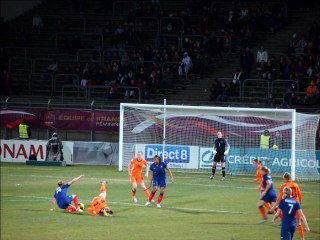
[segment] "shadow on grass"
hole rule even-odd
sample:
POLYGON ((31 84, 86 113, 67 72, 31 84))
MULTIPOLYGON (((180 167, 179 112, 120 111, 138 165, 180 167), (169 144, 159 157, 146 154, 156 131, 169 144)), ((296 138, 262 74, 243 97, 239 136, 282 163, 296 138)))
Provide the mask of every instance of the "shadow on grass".
POLYGON ((234 214, 238 215, 241 214, 245 214, 247 213, 237 212, 219 211, 219 210, 201 209, 195 209, 189 208, 191 209, 185 208, 168 207, 164 207, 161 209, 173 211, 190 214, 224 214, 222 215, 230 214, 234 214))

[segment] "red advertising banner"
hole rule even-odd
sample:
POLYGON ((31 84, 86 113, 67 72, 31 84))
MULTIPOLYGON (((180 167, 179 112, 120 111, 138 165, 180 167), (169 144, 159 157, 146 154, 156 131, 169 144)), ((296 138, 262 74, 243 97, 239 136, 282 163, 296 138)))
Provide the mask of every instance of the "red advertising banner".
POLYGON ((94 111, 72 110, 55 110, 49 111, 45 109, 1 109, 0 114, 1 118, 0 119, 1 128, 15 128, 25 119, 32 128, 37 129, 48 129, 48 128, 64 130, 97 131, 119 131, 119 111, 100 111, 92 110, 94 111))

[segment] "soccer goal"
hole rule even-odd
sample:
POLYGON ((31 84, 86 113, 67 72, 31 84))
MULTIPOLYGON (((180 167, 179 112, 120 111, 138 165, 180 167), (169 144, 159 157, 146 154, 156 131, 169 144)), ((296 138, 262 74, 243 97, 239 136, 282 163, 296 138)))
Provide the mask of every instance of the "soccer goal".
POLYGON ((137 151, 142 151, 146 160, 150 162, 155 154, 160 155, 170 168, 183 171, 210 173, 212 162, 210 157, 214 140, 218 131, 223 132, 223 137, 227 139, 231 147, 227 157, 226 168, 227 173, 237 175, 255 175, 255 170, 252 166, 252 160, 256 158, 260 159, 263 165, 270 167, 273 176, 280 176, 287 171, 292 173, 293 179, 304 180, 319 180, 319 163, 316 158, 315 146, 316 136, 320 115, 298 113, 293 109, 236 108, 232 107, 216 107, 142 104, 133 104, 121 103, 120 109, 119 158, 119 170, 122 171, 128 164, 131 158, 136 155, 137 151), (261 148, 261 136, 266 129, 269 133, 269 142, 267 148, 261 148))

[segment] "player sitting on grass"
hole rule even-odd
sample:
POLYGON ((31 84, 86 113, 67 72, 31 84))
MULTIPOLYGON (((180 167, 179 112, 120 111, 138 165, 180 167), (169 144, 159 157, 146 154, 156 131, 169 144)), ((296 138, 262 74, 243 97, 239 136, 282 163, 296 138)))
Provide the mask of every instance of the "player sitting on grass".
POLYGON ((58 207, 62 209, 65 209, 66 212, 82 212, 82 211, 79 207, 78 202, 78 198, 75 194, 71 195, 67 195, 68 188, 74 183, 81 179, 84 175, 80 175, 79 177, 73 179, 65 184, 62 180, 58 180, 58 186, 55 191, 52 201, 52 207, 51 211, 55 209, 55 205, 57 202, 58 207), (70 204, 73 200, 74 206, 70 204))
POLYGON ((113 212, 108 206, 106 203, 106 194, 107 196, 106 188, 107 182, 106 180, 102 180, 100 183, 100 193, 98 196, 94 197, 90 204, 90 208, 89 206, 88 211, 91 215, 100 215, 105 216, 107 217, 112 216, 113 212))

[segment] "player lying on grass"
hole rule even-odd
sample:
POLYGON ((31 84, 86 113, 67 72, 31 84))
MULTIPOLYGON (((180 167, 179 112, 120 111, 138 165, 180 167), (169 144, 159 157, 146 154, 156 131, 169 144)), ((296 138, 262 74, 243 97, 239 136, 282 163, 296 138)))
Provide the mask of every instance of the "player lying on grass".
POLYGON ((100 183, 100 193, 99 195, 94 197, 90 204, 90 208, 89 206, 88 211, 91 215, 98 215, 105 216, 107 217, 112 216, 113 212, 108 206, 106 203, 107 190, 106 192, 107 181, 106 180, 102 180, 100 183))
POLYGON ((67 195, 68 188, 74 183, 81 179, 84 175, 80 175, 80 176, 73 179, 65 184, 62 180, 58 180, 58 186, 55 191, 52 201, 52 207, 51 211, 55 209, 55 205, 57 204, 59 208, 63 209, 67 212, 82 212, 78 205, 78 198, 75 194, 71 195, 67 195), (74 206, 70 204, 73 200, 74 206))

